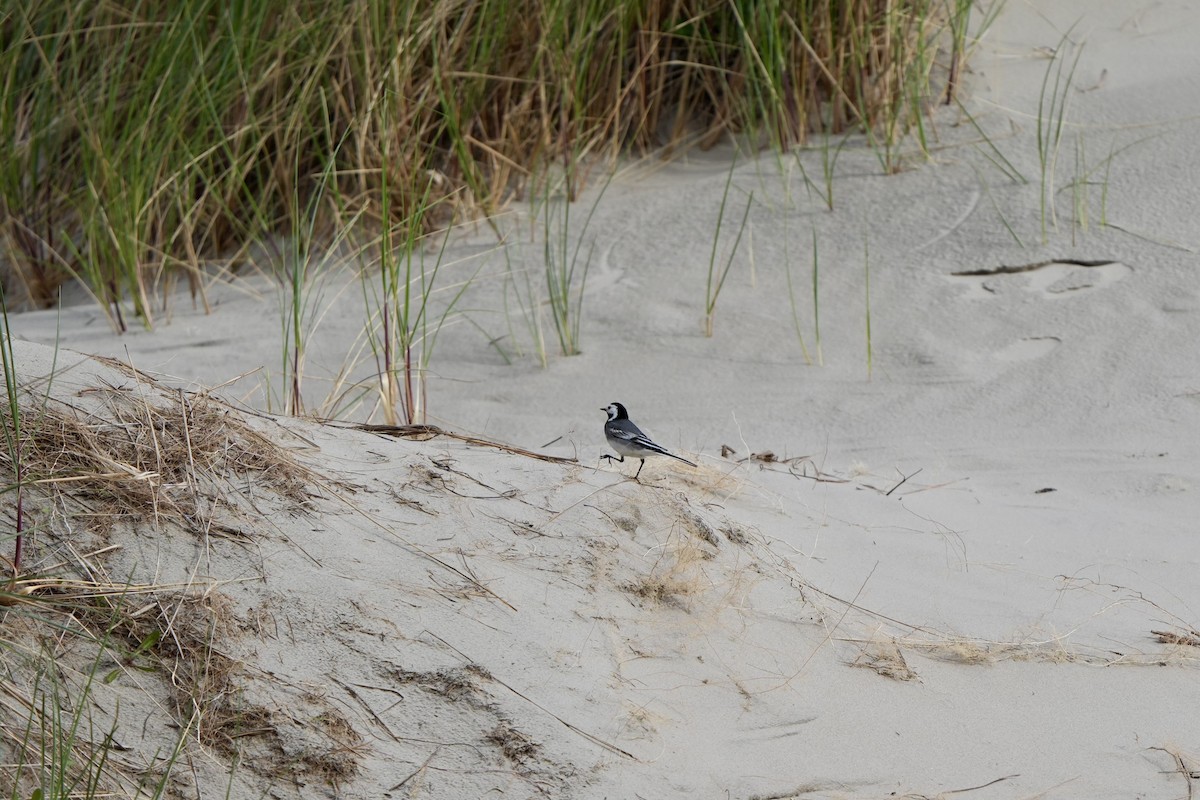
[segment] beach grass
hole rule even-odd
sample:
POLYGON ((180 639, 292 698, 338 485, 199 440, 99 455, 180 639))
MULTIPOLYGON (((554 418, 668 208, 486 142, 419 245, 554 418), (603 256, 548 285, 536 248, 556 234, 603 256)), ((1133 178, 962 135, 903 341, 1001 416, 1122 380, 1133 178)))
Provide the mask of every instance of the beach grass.
POLYGON ((713 230, 712 245, 706 278, 704 329, 706 338, 713 336, 713 326, 716 304, 732 265, 747 226, 749 215, 753 205, 754 193, 749 193, 744 211, 732 245, 728 249, 728 255, 723 265, 718 263, 718 255, 721 238, 721 231, 727 204, 731 190, 736 159, 731 159, 730 166, 724 187, 716 221, 713 230))
POLYGON ((787 239, 784 238, 784 256, 785 276, 787 285, 789 302, 794 328, 805 363, 812 366, 813 361, 805 341, 801 324, 800 314, 797 306, 793 284, 790 254, 788 248, 787 239))
POLYGON ((53 305, 61 282, 77 279, 87 287, 117 330, 155 324, 180 278, 202 302, 206 270, 231 268, 245 258, 249 246, 309 225, 326 246, 338 236, 337 222, 357 215, 380 229, 406 223, 442 228, 456 217, 487 215, 514 198, 526 197, 543 165, 561 162, 572 176, 587 159, 621 153, 675 153, 740 135, 779 149, 848 130, 866 131, 891 166, 896 144, 931 96, 934 48, 945 39, 962 46, 964 7, 930 0, 733 0, 678 0, 637 3, 486 2, 353 0, 344 4, 266 2, 234 5, 205 0, 165 4, 79 4, 42 0, 16 6, 0 22, 0 78, 8 101, 0 112, 0 236, 12 304, 53 305), (417 215, 416 206, 435 203, 438 215, 417 215))
POLYGON ((583 222, 575 236, 574 248, 570 243, 572 236, 570 219, 571 201, 569 195, 572 182, 564 179, 563 191, 555 196, 548 182, 541 200, 543 224, 543 263, 547 292, 547 300, 562 355, 571 356, 581 353, 580 329, 587 278, 595 249, 594 240, 588 242, 586 254, 581 255, 592 218, 611 182, 611 175, 604 183, 587 212, 583 222))
POLYGON ((136 621, 130 601, 148 588, 83 581, 67 582, 44 580, 16 582, 0 593, 0 606, 6 606, 8 632, 19 632, 25 639, 0 637, 0 660, 18 680, 8 682, 0 696, 0 712, 6 735, 0 748, 8 757, 0 768, 0 776, 12 789, 3 797, 43 800, 95 800, 114 796, 156 798, 168 796, 171 774, 186 743, 196 735, 195 726, 183 718, 173 744, 157 754, 155 767, 141 770, 124 758, 119 714, 102 713, 97 694, 113 683, 128 684, 126 672, 154 672, 168 669, 170 645, 156 648, 162 634, 157 629, 139 644, 122 641, 122 635, 139 626, 143 629, 154 625, 136 621))
POLYGON ((5 294, 0 285, 0 363, 3 369, 6 397, 3 418, 4 451, 9 467, 5 476, 6 486, 14 493, 13 506, 13 553, 11 561, 10 580, 15 580, 21 571, 26 520, 24 507, 26 470, 23 451, 22 420, 23 413, 20 403, 20 387, 18 382, 17 365, 13 349, 13 340, 5 294))
MULTIPOLYGON (((536 283, 532 278, 530 269, 514 269, 510 249, 507 245, 503 250, 506 265, 502 296, 507 335, 502 337, 519 357, 531 353, 543 369, 548 365, 546 341, 542 321, 542 303, 536 283), (528 349, 523 342, 523 338, 513 324, 513 317, 519 317, 523 322, 525 335, 528 339, 528 349)), ((503 348, 501 353, 507 364, 511 362, 503 348)))
POLYGON ((1052 54, 1044 74, 1039 98, 1037 120, 1037 148, 1040 171, 1040 225, 1043 244, 1047 241, 1050 230, 1057 231, 1058 221, 1055 203, 1057 163, 1069 109, 1072 87, 1082 48, 1070 39, 1072 31, 1068 30, 1060 40, 1052 54))
POLYGON ((871 304, 870 261, 869 241, 864 235, 864 301, 866 364, 867 381, 871 380, 873 372, 874 353, 872 343, 871 304))
MULTIPOLYGON (((436 206, 421 204, 414 210, 418 217, 398 226, 389 226, 371 246, 379 252, 380 269, 364 269, 361 274, 368 306, 372 311, 366 333, 375 358, 380 407, 387 425, 424 423, 426 404, 426 370, 438 333, 470 284, 469 280, 454 286, 442 287, 437 284, 451 230, 447 228, 437 235, 438 243, 430 265, 426 249, 427 242, 417 234, 423 227, 420 216, 436 213, 436 206), (434 294, 444 288, 454 291, 454 296, 439 314, 430 306, 434 294)), ((382 211, 385 219, 388 206, 385 201, 382 211)))
POLYGON ((819 297, 819 258, 817 232, 814 226, 812 233, 812 281, 813 315, 814 335, 817 364, 823 366, 823 354, 821 346, 820 320, 819 313, 820 306, 819 297))

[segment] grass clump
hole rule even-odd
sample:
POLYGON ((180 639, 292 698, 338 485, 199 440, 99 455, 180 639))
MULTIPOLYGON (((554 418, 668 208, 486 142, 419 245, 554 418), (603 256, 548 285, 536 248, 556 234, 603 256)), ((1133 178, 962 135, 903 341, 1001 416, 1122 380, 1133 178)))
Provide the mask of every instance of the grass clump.
MULTIPOLYGON (((548 303, 562 355, 571 356, 581 353, 580 329, 587 278, 595 248, 594 242, 589 242, 587 252, 581 260, 581 252, 592 217, 611 181, 611 176, 604 184, 588 211, 577 237, 574 247, 570 247, 570 196, 552 197, 548 183, 542 202, 544 229, 543 261, 546 281, 548 303)), ((566 180, 565 185, 567 195, 573 182, 566 180)))
MULTIPOLYGON (((157 523, 165 520, 206 529, 218 511, 232 505, 237 486, 246 477, 269 486, 298 507, 309 499, 305 470, 273 443, 226 412, 224 405, 202 395, 172 394, 124 366, 139 377, 144 393, 124 387, 98 388, 92 393, 100 398, 101 408, 91 411, 50 401, 37 415, 24 414, 20 450, 27 488, 31 483, 44 492, 69 491, 90 515, 113 518, 148 515, 157 523)), ((0 464, 9 475, 17 470, 6 452, 0 452, 0 464)), ((44 495, 36 505, 54 505, 44 495)))
POLYGON ((223 3, 212 0, 127 4, 35 0, 14 6, 0 21, 0 81, 7 101, 0 111, 0 247, 8 282, 25 303, 42 306, 54 303, 58 284, 75 277, 85 284, 119 331, 135 319, 151 327, 172 285, 182 277, 202 301, 206 274, 239 268, 251 244, 305 229, 322 245, 336 241, 347 218, 387 229, 398 224, 444 227, 453 216, 488 212, 521 193, 540 166, 561 161, 567 171, 594 154, 708 146, 733 133, 784 148, 805 141, 811 131, 867 130, 886 154, 930 98, 936 44, 945 32, 952 46, 962 46, 964 5, 924 0, 658 0, 617 3, 522 0, 504 3, 459 0, 223 3), (418 212, 437 203, 438 215, 418 212))
POLYGON ((438 335, 475 276, 456 284, 437 286, 451 230, 447 228, 440 236, 440 242, 430 264, 423 242, 415 237, 416 227, 409 225, 394 232, 407 238, 399 248, 393 248, 393 238, 385 234, 379 245, 381 268, 377 274, 379 285, 377 291, 364 286, 369 306, 375 310, 368 323, 367 335, 377 366, 379 405, 387 424, 424 424, 427 403, 426 382, 428 367, 438 335), (431 308, 431 300, 434 294, 443 290, 453 295, 438 312, 431 308))
POLYGON ((240 517, 261 515, 266 503, 283 512, 307 504, 314 476, 232 410, 207 395, 168 389, 136 370, 107 359, 108 376, 77 390, 51 392, 48 378, 30 379, 16 373, 9 348, 5 359, 7 404, 0 406, 0 421, 9 441, 0 451, 0 515, 5 524, 0 544, 0 782, 4 798, 168 797, 176 759, 195 742, 234 759, 251 737, 271 739, 275 730, 263 724, 263 710, 246 703, 239 692, 240 661, 226 653, 237 633, 232 603, 207 581, 144 584, 113 578, 110 554, 122 548, 121 531, 150 530, 170 536, 185 530, 207 549, 215 537, 246 539, 240 517), (141 722, 142 739, 157 743, 155 752, 138 751, 126 715, 144 703, 163 712, 141 722))

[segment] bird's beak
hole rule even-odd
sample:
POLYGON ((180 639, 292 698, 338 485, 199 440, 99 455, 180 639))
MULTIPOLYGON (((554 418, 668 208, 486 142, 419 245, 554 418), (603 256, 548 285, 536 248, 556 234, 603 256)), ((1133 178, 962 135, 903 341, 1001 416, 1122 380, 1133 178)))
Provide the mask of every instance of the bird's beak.
POLYGON ((599 410, 607 412, 607 408, 603 407, 599 409, 599 410))

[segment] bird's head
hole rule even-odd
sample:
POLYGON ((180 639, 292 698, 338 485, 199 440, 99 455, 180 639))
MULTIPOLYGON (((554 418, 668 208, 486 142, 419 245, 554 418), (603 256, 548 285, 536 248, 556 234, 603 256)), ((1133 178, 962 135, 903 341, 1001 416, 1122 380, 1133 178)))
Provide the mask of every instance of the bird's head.
POLYGON ((620 419, 628 419, 628 415, 624 406, 619 403, 615 402, 610 404, 606 407, 601 409, 607 413, 609 421, 620 419))

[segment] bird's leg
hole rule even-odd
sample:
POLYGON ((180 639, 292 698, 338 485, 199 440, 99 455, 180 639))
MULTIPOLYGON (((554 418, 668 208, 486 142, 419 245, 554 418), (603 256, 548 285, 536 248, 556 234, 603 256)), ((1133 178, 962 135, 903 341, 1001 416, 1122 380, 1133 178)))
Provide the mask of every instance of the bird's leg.
POLYGON ((634 478, 635 482, 637 480, 641 470, 644 466, 645 462, 645 459, 641 459, 641 462, 637 471, 635 474, 634 478))
POLYGON ((615 456, 611 454, 603 454, 599 457, 602 459, 615 460, 621 463, 625 462, 623 456, 615 456))

